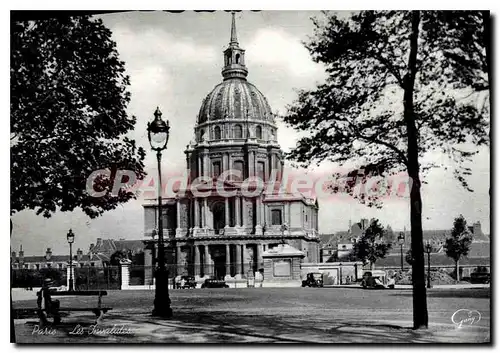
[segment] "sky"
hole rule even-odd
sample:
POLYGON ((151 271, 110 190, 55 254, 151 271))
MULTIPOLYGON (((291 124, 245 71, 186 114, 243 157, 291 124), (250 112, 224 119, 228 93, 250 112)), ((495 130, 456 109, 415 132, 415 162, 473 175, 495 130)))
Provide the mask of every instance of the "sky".
MULTIPOLYGON (((200 13, 189 11, 178 14, 155 11, 116 13, 99 16, 107 27, 111 29, 120 56, 130 77, 131 102, 128 107, 128 113, 137 117, 136 128, 130 135, 148 151, 145 163, 147 173, 156 174, 156 158, 149 148, 146 132, 146 123, 152 119, 157 105, 171 124, 169 145, 162 162, 162 168, 174 174, 181 174, 185 168, 184 149, 193 137, 195 119, 203 99, 222 79, 221 72, 223 61, 222 52, 229 42, 231 18, 228 12, 200 13)), ((239 45, 246 50, 246 64, 249 71, 248 78, 267 98, 272 109, 279 114, 284 114, 287 106, 297 97, 296 89, 312 89, 326 77, 323 67, 313 62, 303 44, 313 33, 312 17, 323 17, 319 11, 270 11, 254 12, 244 11, 236 14, 239 45)), ((48 220, 29 211, 23 211, 11 217, 14 224, 11 243, 12 251, 18 251, 21 243, 26 255, 42 255, 49 246, 55 255, 67 253, 66 233, 71 227, 76 235, 75 246, 86 250, 98 237, 120 239, 143 239, 143 222, 142 200, 128 202, 94 220, 90 219, 80 211, 55 214, 48 220)), ((433 170, 422 190, 424 229, 449 229, 458 215, 463 213, 469 224, 480 220, 484 233, 490 233, 489 203, 490 171, 489 148, 484 148, 474 161, 472 168, 473 174, 469 180, 474 193, 464 190, 453 177, 451 171, 433 170)), ((346 196, 339 196, 319 199, 319 232, 324 233, 347 230, 349 221, 355 222, 362 218, 376 218, 396 231, 410 227, 408 198, 399 197, 388 199, 381 210, 369 208, 346 196)), ((285 152, 294 147, 299 134, 278 119, 278 141, 285 152)), ((312 170, 321 174, 330 171, 333 166, 326 162, 312 170)), ((441 154, 435 154, 429 157, 452 166, 441 154)))

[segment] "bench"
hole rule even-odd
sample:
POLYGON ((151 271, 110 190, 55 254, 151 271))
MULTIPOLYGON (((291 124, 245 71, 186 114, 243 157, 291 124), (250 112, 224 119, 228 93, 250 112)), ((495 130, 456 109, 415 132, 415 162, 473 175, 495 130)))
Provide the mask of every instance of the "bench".
POLYGON ((50 290, 48 294, 48 298, 44 299, 51 301, 51 297, 78 296, 97 296, 98 298, 97 306, 84 308, 80 307, 63 307, 65 308, 58 307, 47 309, 43 309, 41 306, 42 300, 39 299, 37 302, 37 312, 40 319, 41 324, 47 323, 47 318, 44 311, 48 314, 52 314, 54 319, 54 324, 60 323, 60 317, 59 313, 62 311, 90 311, 97 316, 96 322, 98 323, 102 321, 105 313, 106 313, 113 308, 109 307, 102 307, 102 296, 106 296, 108 292, 99 290, 95 291, 56 291, 50 290))

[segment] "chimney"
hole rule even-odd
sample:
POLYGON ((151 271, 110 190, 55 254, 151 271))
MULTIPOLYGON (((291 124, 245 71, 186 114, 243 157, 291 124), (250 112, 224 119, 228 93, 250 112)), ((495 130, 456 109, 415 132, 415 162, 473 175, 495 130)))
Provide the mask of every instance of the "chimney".
POLYGON ((77 261, 81 261, 83 256, 83 252, 79 247, 77 250, 77 261))
POLYGON ((22 245, 20 245, 19 256, 19 262, 22 263, 24 262, 24 251, 22 249, 22 245))
POLYGON ((47 248, 45 258, 47 259, 45 260, 50 260, 51 258, 52 253, 51 248, 47 248))
POLYGON ((96 246, 100 246, 102 243, 102 238, 97 238, 96 241, 96 246))

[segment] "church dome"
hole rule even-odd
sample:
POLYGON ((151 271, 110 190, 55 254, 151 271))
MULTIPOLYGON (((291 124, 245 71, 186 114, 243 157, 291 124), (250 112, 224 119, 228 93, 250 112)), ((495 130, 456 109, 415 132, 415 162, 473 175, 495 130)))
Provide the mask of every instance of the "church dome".
POLYGON ((275 125, 274 117, 268 102, 264 96, 255 86, 244 79, 240 78, 228 78, 214 88, 203 101, 198 116, 197 123, 199 124, 211 121, 220 120, 229 120, 233 119, 240 120, 249 120, 264 121, 275 125))

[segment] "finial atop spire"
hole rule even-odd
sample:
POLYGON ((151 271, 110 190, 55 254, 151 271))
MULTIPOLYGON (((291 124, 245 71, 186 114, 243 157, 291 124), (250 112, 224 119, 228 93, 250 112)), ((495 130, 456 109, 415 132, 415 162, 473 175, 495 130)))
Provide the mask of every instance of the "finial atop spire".
POLYGON ((237 35, 236 28, 235 15, 235 11, 231 11, 232 17, 231 35, 230 40, 230 45, 238 45, 237 35))

